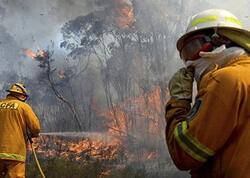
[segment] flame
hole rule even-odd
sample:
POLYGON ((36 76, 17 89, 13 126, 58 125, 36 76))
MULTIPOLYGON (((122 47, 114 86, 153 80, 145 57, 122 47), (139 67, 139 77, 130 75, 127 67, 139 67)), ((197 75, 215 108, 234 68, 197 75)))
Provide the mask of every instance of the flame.
MULTIPOLYGON (((70 140, 66 137, 60 136, 60 133, 58 136, 54 135, 42 135, 38 138, 34 140, 34 147, 38 153, 48 158, 60 156, 60 157, 73 161, 79 162, 79 161, 83 162, 88 160, 85 158, 90 158, 98 160, 108 160, 112 161, 117 159, 118 150, 120 146, 120 143, 113 139, 106 142, 97 138, 91 138, 77 137, 73 139, 70 140)), ((30 147, 29 150, 31 150, 30 147)), ((106 134, 101 134, 104 135, 106 134)))
MULTIPOLYGON (((71 161, 83 164, 87 164, 91 161, 95 160, 108 163, 111 163, 111 165, 105 165, 108 167, 104 167, 100 176, 101 177, 105 177, 110 175, 113 163, 119 160, 122 152, 123 158, 130 162, 134 162, 134 160, 138 160, 138 155, 129 151, 125 149, 123 144, 115 139, 109 139, 105 141, 99 138, 94 138, 78 137, 77 133, 69 133, 64 136, 64 132, 62 132, 57 135, 57 133, 53 134, 43 134, 38 138, 34 138, 33 146, 37 153, 41 156, 47 159, 58 157, 71 161), (72 139, 72 138, 73 135, 77 136, 72 139)), ((153 160, 157 160, 159 157, 159 153, 150 151, 146 151, 144 150, 142 155, 140 158, 141 161, 153 160)), ((110 133, 98 133, 102 136, 110 136, 110 133)), ((29 145, 28 150, 29 155, 31 155, 31 149, 29 145)), ((95 137, 95 133, 93 136, 95 137)))
POLYGON ((155 87, 152 91, 147 94, 141 94, 140 96, 133 98, 128 99, 122 103, 117 104, 112 110, 97 113, 101 116, 103 116, 110 120, 109 129, 110 127, 109 132, 113 134, 115 136, 120 136, 129 135, 130 130, 129 129, 134 127, 129 121, 134 119, 130 117, 137 117, 138 126, 141 127, 144 122, 145 124, 145 119, 149 123, 148 127, 148 131, 153 135, 151 136, 156 136, 159 132, 159 128, 161 127, 161 123, 159 122, 163 119, 161 119, 162 107, 160 100, 161 102, 161 91, 160 87, 155 87), (133 114, 132 116, 131 115, 128 111, 128 107, 132 108, 130 112, 134 113, 133 114))
POLYGON ((124 29, 131 27, 135 21, 134 12, 134 10, 131 2, 127 0, 115 0, 117 6, 116 10, 118 14, 118 18, 116 19, 118 27, 124 29))
POLYGON ((38 57, 46 57, 48 55, 46 51, 44 50, 38 49, 37 52, 33 52, 33 50, 26 48, 28 49, 23 49, 25 55, 30 58, 34 59, 38 57))
MULTIPOLYGON (((84 164, 87 164, 89 160, 97 160, 101 161, 114 162, 118 160, 121 153, 128 162, 131 161, 138 160, 138 154, 128 150, 124 141, 125 136, 131 136, 137 139, 143 138, 144 132, 136 133, 138 135, 133 135, 133 129, 136 130, 144 127, 145 120, 146 118, 148 124, 147 126, 149 133, 146 137, 153 143, 162 136, 159 136, 159 130, 163 130, 161 122, 162 120, 162 112, 161 95, 161 91, 160 87, 152 88, 151 92, 143 93, 139 96, 125 100, 124 102, 118 104, 110 111, 105 111, 98 113, 99 116, 103 116, 109 119, 110 123, 108 125, 110 129, 106 132, 73 132, 45 133, 41 134, 40 138, 34 140, 34 147, 40 155, 46 158, 60 157, 71 161, 80 162, 84 164), (131 117, 136 117, 137 121, 132 126, 131 117), (133 112, 132 116, 129 112, 133 112), (128 113, 128 106, 130 110, 128 113)), ((159 152, 146 149, 142 149, 142 154, 140 158, 141 161, 156 160, 161 156, 159 152)), ((108 170, 103 171, 104 177, 110 173, 108 170)), ((99 108, 94 105, 93 107, 98 110, 99 108)))
POLYGON ((26 56, 33 59, 37 56, 35 52, 34 52, 30 49, 23 49, 24 52, 26 56))

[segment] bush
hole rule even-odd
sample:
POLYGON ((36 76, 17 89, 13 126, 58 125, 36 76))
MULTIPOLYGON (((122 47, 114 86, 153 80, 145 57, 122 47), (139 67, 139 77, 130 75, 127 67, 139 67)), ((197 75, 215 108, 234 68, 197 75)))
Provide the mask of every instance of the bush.
POLYGON ((147 178, 148 176, 146 175, 146 171, 143 169, 136 169, 131 166, 128 166, 123 169, 117 170, 113 170, 110 175, 111 176, 107 176, 107 178, 147 178))
MULTIPOLYGON (((136 169, 132 167, 134 166, 128 166, 124 168, 120 169, 114 169, 108 174, 110 175, 102 176, 101 175, 105 167, 105 165, 97 161, 95 162, 90 162, 87 164, 83 165, 79 163, 74 162, 59 158, 43 159, 40 158, 39 160, 45 175, 46 175, 46 178, 101 178, 99 177, 106 178, 146 178, 146 171, 143 169, 136 169)), ((41 178, 40 174, 38 170, 37 166, 33 160, 30 160, 27 164, 26 174, 27 178, 41 178)))
MULTIPOLYGON (((102 172, 102 167, 100 163, 98 162, 93 162, 86 165, 83 165, 79 163, 74 162, 59 158, 50 158, 52 159, 43 160, 45 159, 40 159, 40 163, 45 175, 46 175, 46 178, 94 178, 99 176, 102 172)), ((37 167, 34 161, 30 161, 27 165, 26 174, 27 178, 39 178, 41 177, 37 167)))
MULTIPOLYGON (((91 161, 83 163, 76 162, 67 160, 62 158, 39 158, 42 168, 47 178, 156 178, 154 177, 161 178, 185 178, 189 177, 186 172, 182 172, 178 171, 171 166, 164 162, 164 166, 158 168, 154 166, 157 163, 153 162, 147 162, 141 163, 138 162, 130 163, 126 167, 123 163, 119 166, 115 163, 95 161, 91 161)), ((36 165, 33 159, 28 158, 27 162, 27 166, 26 173, 27 178, 41 178, 40 174, 36 165)))

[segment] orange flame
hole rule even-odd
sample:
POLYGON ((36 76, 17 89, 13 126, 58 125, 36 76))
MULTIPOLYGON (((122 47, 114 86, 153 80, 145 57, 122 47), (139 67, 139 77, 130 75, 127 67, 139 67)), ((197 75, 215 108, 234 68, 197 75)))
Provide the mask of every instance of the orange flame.
POLYGON ((161 123, 159 122, 163 119, 159 118, 161 117, 162 110, 161 99, 161 91, 160 87, 154 87, 151 92, 146 94, 145 93, 140 96, 133 98, 128 99, 123 102, 118 104, 108 111, 100 112, 98 114, 105 117, 111 121, 109 125, 109 132, 113 135, 115 136, 120 135, 124 135, 128 134, 130 128, 134 128, 131 124, 133 123, 128 121, 131 120, 131 116, 125 108, 129 106, 134 108, 133 113, 133 115, 137 117, 137 122, 141 124, 139 124, 140 128, 144 122, 147 120, 148 126, 148 131, 151 133, 152 137, 156 136, 159 132, 159 128, 161 127, 161 123))
MULTIPOLYGON (((35 148, 37 152, 45 157, 55 157, 60 156, 63 158, 68 159, 74 161, 87 161, 85 157, 90 157, 99 160, 113 160, 117 159, 118 150, 120 146, 120 143, 114 140, 110 140, 109 142, 106 142, 97 138, 96 139, 84 138, 74 138, 73 140, 69 141, 70 140, 66 138, 68 137, 63 137, 51 135, 42 135, 41 137, 34 139, 34 148, 35 148)), ((28 149, 31 150, 30 146, 28 149)))
MULTIPOLYGON (((89 160, 110 161, 112 162, 118 160, 123 147, 121 143, 115 139, 107 141, 100 140, 96 138, 83 138, 77 137, 73 139, 69 139, 68 137, 64 137, 52 135, 43 135, 38 138, 34 139, 34 143, 33 145, 37 153, 42 156, 46 158, 50 158, 59 157, 72 161, 79 162, 84 163, 82 164, 88 163, 89 160)), ((143 161, 150 160, 156 160, 159 156, 159 152, 147 151, 143 151, 142 157, 139 159, 143 161)), ((133 153, 128 151, 124 151, 124 155, 127 160, 138 160, 138 157, 133 153)), ((110 172, 108 168, 107 170, 103 170, 102 176, 109 175, 110 172)), ((28 149, 30 154, 31 149, 29 145, 28 149)), ((104 133, 99 133, 102 134, 104 133)))
POLYGON ((46 57, 47 54, 45 50, 42 50, 38 49, 36 53, 34 52, 32 51, 34 50, 28 49, 23 49, 25 55, 30 58, 35 59, 37 57, 46 57))
POLYGON ((33 59, 38 55, 30 49, 23 49, 24 52, 26 56, 31 58, 33 59))
POLYGON ((127 0, 116 0, 117 7, 116 10, 118 14, 118 18, 115 20, 117 20, 117 24, 120 28, 125 29, 131 27, 135 21, 134 12, 134 10, 131 2, 127 0))

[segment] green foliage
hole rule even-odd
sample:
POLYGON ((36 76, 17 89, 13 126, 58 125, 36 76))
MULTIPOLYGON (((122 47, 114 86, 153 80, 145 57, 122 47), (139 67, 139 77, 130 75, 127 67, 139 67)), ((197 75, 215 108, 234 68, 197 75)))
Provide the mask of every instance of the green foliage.
MULTIPOLYGON (((42 168, 47 178, 94 178, 99 176, 102 172, 102 165, 98 162, 93 162, 86 165, 85 165, 78 163, 59 158, 51 158, 53 159, 42 160, 44 159, 39 160, 41 161, 42 168)), ((32 160, 31 162, 27 163, 27 172, 26 174, 27 178, 40 178, 39 172, 37 167, 34 161, 32 160)))
POLYGON ((111 176, 106 177, 109 178, 146 178, 148 177, 146 171, 143 169, 135 169, 135 168, 131 166, 128 166, 123 169, 115 170, 113 170, 110 175, 111 176))
MULTIPOLYGON (((105 169, 105 164, 97 161, 95 162, 90 162, 84 165, 79 163, 74 162, 59 158, 53 158, 51 159, 40 159, 40 162, 42 166, 42 168, 47 178, 100 178, 98 177, 107 178, 144 178, 148 177, 146 171, 142 168, 137 170, 134 166, 130 165, 123 168, 115 169, 114 167, 111 171, 110 174, 105 176, 103 175, 101 176, 102 172, 108 168, 105 169)), ((26 174, 27 178, 39 178, 41 177, 39 173, 38 169, 34 161, 32 159, 31 161, 27 163, 26 172, 26 174)))
MULTIPOLYGON (((60 158, 52 158, 42 159, 40 156, 40 162, 43 170, 47 178, 157 178, 186 178, 188 177, 187 173, 183 172, 176 171, 170 162, 162 159, 162 162, 154 161, 147 161, 143 163, 135 162, 124 164, 108 163, 104 161, 103 162, 97 161, 91 161, 83 163, 75 162, 67 160, 60 158)), ((26 174, 27 178, 41 178, 40 173, 39 175, 38 169, 33 159, 28 159, 26 170, 26 174)))

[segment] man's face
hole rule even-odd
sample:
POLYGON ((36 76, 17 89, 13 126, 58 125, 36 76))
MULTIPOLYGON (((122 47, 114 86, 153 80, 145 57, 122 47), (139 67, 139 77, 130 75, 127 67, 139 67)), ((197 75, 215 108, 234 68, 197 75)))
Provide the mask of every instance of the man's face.
POLYGON ((196 34, 187 38, 184 42, 180 50, 180 55, 181 57, 185 62, 190 60, 193 61, 199 59, 200 57, 199 53, 202 51, 207 52, 212 50, 213 48, 213 46, 211 42, 212 41, 210 37, 204 34, 196 34))

